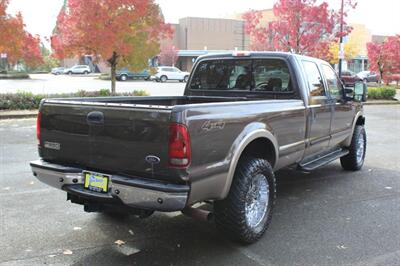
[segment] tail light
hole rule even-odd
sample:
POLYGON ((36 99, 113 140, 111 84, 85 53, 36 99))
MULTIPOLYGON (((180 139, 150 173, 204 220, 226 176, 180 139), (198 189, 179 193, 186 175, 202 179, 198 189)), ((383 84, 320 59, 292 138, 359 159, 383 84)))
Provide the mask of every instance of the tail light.
POLYGON ((191 146, 189 133, 187 127, 184 125, 175 123, 170 125, 169 130, 169 150, 168 154, 169 158, 169 164, 173 167, 182 168, 186 167, 190 164, 191 160, 191 146))
POLYGON ((39 112, 37 118, 37 125, 36 132, 37 138, 39 142, 40 145, 41 141, 41 120, 42 116, 41 112, 39 112))

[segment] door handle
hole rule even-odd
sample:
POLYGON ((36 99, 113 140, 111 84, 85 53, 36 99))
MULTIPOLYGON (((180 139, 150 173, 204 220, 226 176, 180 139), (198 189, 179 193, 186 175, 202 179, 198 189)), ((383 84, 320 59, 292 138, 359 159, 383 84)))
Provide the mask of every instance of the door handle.
POLYGON ((86 119, 88 124, 90 125, 93 124, 104 124, 104 114, 101 112, 97 111, 93 111, 88 114, 86 119))

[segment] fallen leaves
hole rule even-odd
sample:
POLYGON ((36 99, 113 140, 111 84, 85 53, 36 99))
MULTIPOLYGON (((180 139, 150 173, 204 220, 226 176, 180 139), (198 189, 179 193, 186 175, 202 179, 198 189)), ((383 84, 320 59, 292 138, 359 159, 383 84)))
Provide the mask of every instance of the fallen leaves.
POLYGON ((121 240, 116 240, 114 243, 119 246, 125 245, 125 242, 121 240))
POLYGON ((71 250, 67 249, 63 251, 63 254, 66 255, 72 255, 73 253, 71 250))

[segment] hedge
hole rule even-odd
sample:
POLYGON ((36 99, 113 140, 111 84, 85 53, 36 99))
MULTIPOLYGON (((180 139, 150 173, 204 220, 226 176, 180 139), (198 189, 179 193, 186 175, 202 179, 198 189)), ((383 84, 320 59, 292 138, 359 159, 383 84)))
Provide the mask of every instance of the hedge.
MULTIPOLYGON (((60 98, 83 97, 100 97, 111 96, 111 92, 107 89, 102 89, 102 90, 90 92, 82 90, 75 93, 59 94, 39 95, 35 95, 29 92, 24 92, 10 93, 0 94, 0 110, 24 110, 37 109, 39 106, 41 100, 45 98, 60 98)), ((131 93, 119 93, 115 96, 148 96, 149 94, 144 90, 136 90, 131 93)))
POLYGON ((2 71, 1 73, 0 71, 0 79, 29 79, 30 77, 28 73, 24 72, 6 72, 2 71))
POLYGON ((372 87, 368 88, 368 98, 371 99, 379 99, 392 100, 393 98, 396 94, 396 89, 392 87, 372 87))

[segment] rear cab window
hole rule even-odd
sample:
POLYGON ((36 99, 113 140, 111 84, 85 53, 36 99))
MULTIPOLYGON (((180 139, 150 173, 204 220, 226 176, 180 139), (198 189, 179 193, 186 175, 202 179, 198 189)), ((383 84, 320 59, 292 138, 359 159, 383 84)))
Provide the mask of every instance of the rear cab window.
POLYGON ((293 93, 293 89, 292 85, 290 72, 287 63, 281 59, 216 59, 214 60, 207 60, 199 63, 195 71, 189 88, 192 90, 227 91, 249 91, 271 93, 293 93))

